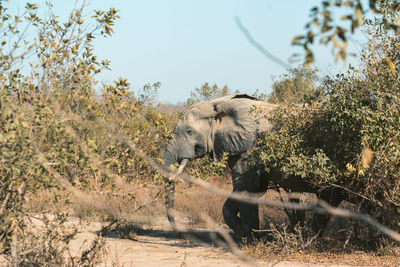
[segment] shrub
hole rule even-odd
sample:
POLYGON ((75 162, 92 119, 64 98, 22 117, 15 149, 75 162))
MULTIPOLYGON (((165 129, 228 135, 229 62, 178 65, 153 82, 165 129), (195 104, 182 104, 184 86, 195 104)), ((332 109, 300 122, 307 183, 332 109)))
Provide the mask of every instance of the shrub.
POLYGON ((323 82, 320 95, 311 96, 302 107, 282 107, 272 119, 277 129, 258 144, 257 153, 266 167, 266 171, 276 170, 284 177, 292 175, 300 176, 304 180, 320 189, 333 186, 343 188, 359 203, 363 202, 369 213, 379 217, 394 227, 398 228, 400 205, 400 174, 399 170, 400 156, 400 104, 399 100, 400 90, 400 75, 398 69, 400 61, 399 35, 386 33, 378 22, 370 24, 370 40, 367 47, 361 54, 363 65, 359 68, 350 67, 348 73, 326 78, 323 82))
MULTIPOLYGON (((115 132, 126 137, 130 142, 160 162, 159 147, 166 139, 170 132, 170 117, 159 112, 152 98, 160 84, 148 85, 136 96, 130 91, 128 82, 121 78, 113 84, 103 86, 103 94, 100 98, 95 95, 96 74, 109 67, 108 60, 100 60, 93 53, 93 40, 98 37, 112 35, 114 23, 118 18, 118 11, 112 8, 107 11, 96 10, 90 20, 83 16, 84 12, 85 2, 72 11, 64 23, 51 11, 51 3, 46 4, 49 10, 47 18, 42 18, 39 6, 27 3, 23 13, 18 16, 10 15, 7 9, 8 3, 3 1, 0 6, 0 17, 3 21, 0 60, 0 194, 0 252, 11 256, 11 242, 30 240, 35 240, 36 244, 45 244, 48 237, 29 232, 24 223, 27 211, 25 206, 26 196, 33 196, 41 190, 52 189, 66 190, 76 196, 91 198, 89 194, 82 193, 95 189, 106 188, 110 191, 116 190, 116 179, 126 182, 151 180, 156 173, 140 158, 127 148, 115 132), (25 35, 27 29, 33 34, 25 35)), ((19 261, 24 264, 35 263, 34 257, 48 253, 47 257, 51 257, 51 247, 43 247, 31 253, 24 253, 25 247, 21 245, 19 261)))

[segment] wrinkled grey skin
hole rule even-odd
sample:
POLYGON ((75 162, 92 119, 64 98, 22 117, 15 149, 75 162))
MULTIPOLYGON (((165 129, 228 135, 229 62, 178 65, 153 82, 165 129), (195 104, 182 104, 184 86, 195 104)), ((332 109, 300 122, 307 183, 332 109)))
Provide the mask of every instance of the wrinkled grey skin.
MULTIPOLYGON (((224 152, 229 153, 228 164, 232 172, 233 192, 264 193, 269 180, 289 191, 306 192, 316 192, 316 190, 303 183, 300 179, 292 178, 281 179, 277 177, 267 177, 261 166, 253 166, 248 164, 248 152, 252 147, 259 135, 272 130, 271 124, 264 118, 256 118, 256 112, 249 112, 253 110, 263 110, 263 114, 273 109, 274 105, 258 101, 246 95, 235 95, 219 98, 214 100, 193 105, 185 112, 176 125, 172 137, 165 150, 163 157, 166 167, 180 162, 184 159, 193 159, 201 157, 207 154, 211 154, 215 160, 220 160, 224 152)), ((259 229, 258 205, 239 202, 228 197, 223 207, 223 214, 225 222, 238 235, 247 237, 248 242, 253 242, 253 230, 259 229)), ((174 204, 174 184, 170 183, 167 194, 166 204, 168 217, 172 227, 176 230, 175 222, 170 211, 174 204)), ((321 193, 319 197, 326 200, 336 206, 341 199, 336 192, 327 191, 321 193)), ((323 216, 317 216, 312 226, 317 231, 328 223, 329 217, 323 216)))

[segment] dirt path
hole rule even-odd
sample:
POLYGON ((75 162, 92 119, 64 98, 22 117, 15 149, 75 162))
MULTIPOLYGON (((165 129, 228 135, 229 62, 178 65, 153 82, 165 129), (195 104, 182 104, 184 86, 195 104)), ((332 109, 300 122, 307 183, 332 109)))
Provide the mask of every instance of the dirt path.
MULTIPOLYGON (((212 247, 208 245, 192 243, 189 243, 181 239, 177 239, 174 235, 169 232, 163 231, 154 231, 139 236, 134 240, 109 239, 109 245, 111 258, 117 259, 117 263, 126 266, 158 266, 156 267, 165 266, 242 266, 240 261, 231 253, 225 251, 221 248, 212 247)), ((109 260, 108 264, 112 262, 109 260)))
MULTIPOLYGON (((151 267, 194 266, 198 267, 219 266, 235 267, 240 266, 254 266, 241 260, 231 252, 227 251, 222 248, 200 242, 188 242, 183 239, 179 238, 169 229, 161 227, 163 229, 155 229, 144 231, 131 239, 120 239, 114 232, 106 237, 107 250, 104 254, 104 263, 99 266, 120 266, 151 267)), ((101 227, 100 223, 92 223, 86 227, 79 233, 77 238, 72 245, 77 251, 81 248, 83 244, 87 246, 96 237, 96 233, 101 227)), ((266 266, 287 267, 291 266, 298 267, 312 266, 316 267, 323 266, 350 266, 348 265, 337 265, 315 264, 292 262, 257 262, 259 266, 266 266)), ((198 234, 205 237, 209 236, 209 232, 201 231, 198 234)))
MULTIPOLYGON (((234 254, 223 249, 207 245, 195 243, 190 244, 180 239, 171 236, 171 232, 159 231, 155 231, 148 234, 139 236, 134 240, 124 240, 113 238, 108 239, 108 244, 110 251, 109 257, 104 266, 109 266, 115 263, 121 266, 143 266, 149 267, 196 266, 200 267, 219 266, 229 267, 246 266, 255 266, 244 262, 239 259, 234 254)), ((289 262, 257 262, 261 266, 267 266, 286 267, 293 266, 297 267, 314 266, 329 266, 327 265, 319 265, 303 263, 289 262)), ((338 265, 328 265, 331 266, 340 266, 338 265)))

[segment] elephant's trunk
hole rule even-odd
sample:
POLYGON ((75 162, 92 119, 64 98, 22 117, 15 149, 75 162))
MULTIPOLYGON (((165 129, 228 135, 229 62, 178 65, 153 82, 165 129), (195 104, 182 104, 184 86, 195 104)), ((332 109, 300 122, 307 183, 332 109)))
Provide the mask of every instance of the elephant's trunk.
POLYGON ((182 173, 188 162, 188 159, 183 159, 180 165, 176 174, 169 176, 171 177, 167 180, 166 193, 166 211, 168 219, 172 228, 175 232, 179 232, 176 226, 175 219, 173 215, 174 201, 175 186, 175 182, 173 178, 177 176, 181 173, 182 173))
POLYGON ((163 154, 164 167, 165 166, 168 168, 178 162, 178 152, 176 148, 178 146, 174 138, 170 140, 163 154))

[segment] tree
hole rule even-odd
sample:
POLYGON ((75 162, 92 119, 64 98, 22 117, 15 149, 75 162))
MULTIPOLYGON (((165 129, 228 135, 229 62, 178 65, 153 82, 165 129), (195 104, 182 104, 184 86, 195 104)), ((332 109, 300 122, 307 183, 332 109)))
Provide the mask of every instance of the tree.
POLYGON ((186 103, 187 106, 193 105, 193 104, 205 101, 207 101, 220 97, 228 95, 232 92, 231 91, 227 85, 224 85, 224 87, 220 88, 215 84, 211 86, 207 81, 199 87, 196 87, 191 93, 186 103))
POLYGON ((285 74, 279 77, 279 79, 274 82, 272 86, 272 93, 268 97, 268 102, 273 103, 284 103, 288 104, 299 103, 303 103, 307 101, 306 97, 314 94, 318 92, 319 88, 316 83, 317 79, 317 74, 318 70, 304 67, 305 66, 301 66, 296 68, 290 69, 288 74, 285 74))

